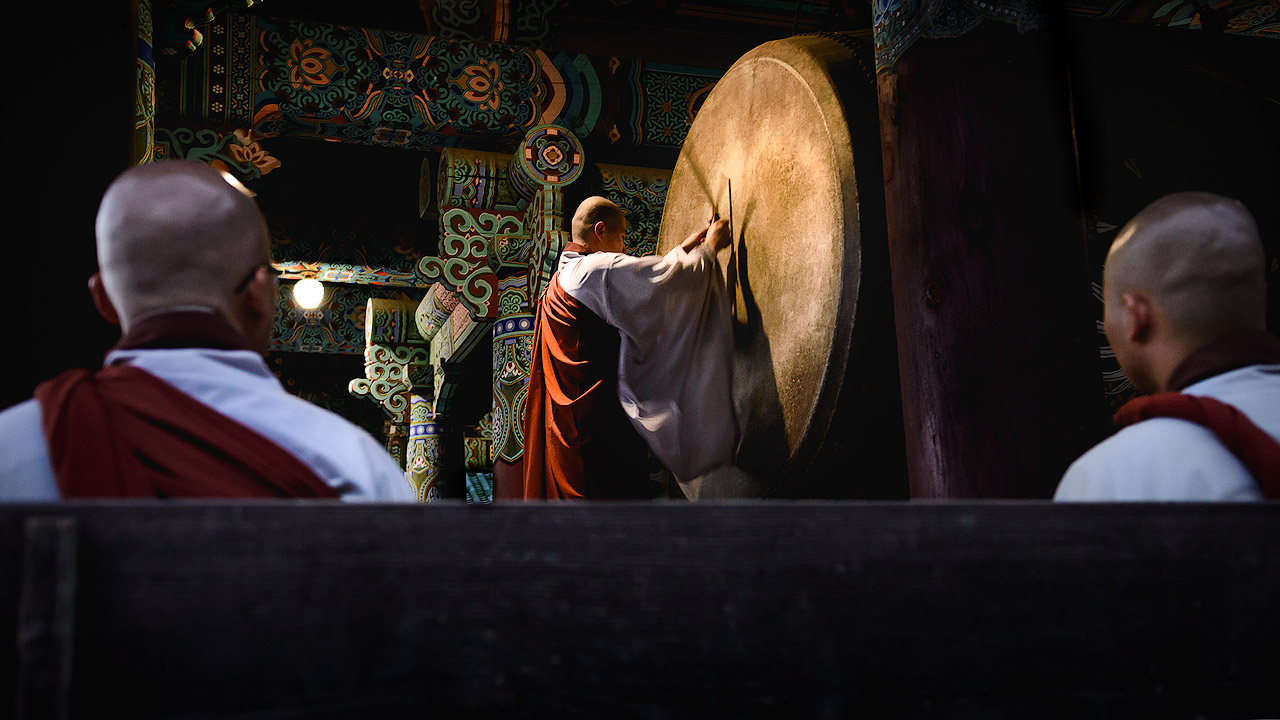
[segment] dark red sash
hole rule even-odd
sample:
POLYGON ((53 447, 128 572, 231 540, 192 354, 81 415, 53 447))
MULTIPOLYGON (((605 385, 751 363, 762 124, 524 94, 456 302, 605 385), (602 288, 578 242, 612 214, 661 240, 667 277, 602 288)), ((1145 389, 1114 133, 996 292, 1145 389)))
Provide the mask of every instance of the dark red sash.
POLYGON ((116 365, 94 372, 82 369, 69 370, 37 387, 35 394, 42 408, 43 426, 55 474, 63 497, 136 497, 335 498, 337 493, 300 460, 265 437, 218 412, 144 370, 128 365, 116 365))
POLYGON ((1235 407, 1212 398, 1173 392, 1166 392, 1134 399, 1121 407, 1115 415, 1115 423, 1122 428, 1152 417, 1168 417, 1186 420, 1208 428, 1227 449, 1232 452, 1251 473, 1267 499, 1280 499, 1280 443, 1260 428, 1235 407))

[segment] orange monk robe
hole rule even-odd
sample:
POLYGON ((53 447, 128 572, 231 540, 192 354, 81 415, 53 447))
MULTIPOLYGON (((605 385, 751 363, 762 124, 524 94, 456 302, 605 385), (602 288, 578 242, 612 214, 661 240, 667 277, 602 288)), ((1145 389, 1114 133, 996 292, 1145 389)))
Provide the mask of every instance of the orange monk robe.
POLYGON ((617 393, 619 333, 561 288, 558 273, 552 279, 538 308, 526 410, 524 472, 524 498, 529 499, 646 499, 654 497, 658 488, 648 477, 646 447, 622 410, 617 393))

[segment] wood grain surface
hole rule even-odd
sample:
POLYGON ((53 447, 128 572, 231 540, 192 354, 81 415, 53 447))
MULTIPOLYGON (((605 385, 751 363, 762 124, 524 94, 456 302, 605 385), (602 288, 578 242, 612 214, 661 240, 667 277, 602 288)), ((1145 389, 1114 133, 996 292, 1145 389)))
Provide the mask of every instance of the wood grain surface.
POLYGON ((1071 115, 1059 37, 1046 28, 1020 34, 1012 25, 986 23, 960 38, 917 42, 892 68, 878 75, 885 196, 909 483, 912 498, 1049 498, 1069 463, 1107 434, 1102 396, 1098 388, 1097 333, 1092 324, 1083 224, 1073 154, 1071 115))

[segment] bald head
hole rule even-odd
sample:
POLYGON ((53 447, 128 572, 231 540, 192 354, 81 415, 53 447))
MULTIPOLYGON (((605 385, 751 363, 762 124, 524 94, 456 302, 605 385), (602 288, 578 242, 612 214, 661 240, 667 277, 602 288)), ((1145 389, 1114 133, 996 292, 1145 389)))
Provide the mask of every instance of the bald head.
POLYGON ((602 250, 622 252, 622 238, 625 233, 625 219, 621 208, 615 203, 601 196, 591 196, 580 204, 572 220, 571 235, 573 241, 585 245, 594 250, 602 250), (617 247, 613 247, 615 239, 617 247))
POLYGON ((1265 328, 1265 255, 1254 219, 1240 201, 1204 192, 1184 192, 1168 195, 1148 205, 1125 225, 1109 252, 1104 271, 1104 292, 1107 304, 1119 303, 1125 293, 1141 292, 1151 299, 1170 325, 1170 330, 1193 342, 1204 343, 1236 330, 1265 328))
POLYGON ((269 261, 269 239, 263 215, 244 187, 228 176, 200 162, 165 161, 133 167, 116 178, 104 194, 96 220, 97 251, 102 283, 126 331, 134 320, 162 311, 185 307, 203 307, 225 312, 238 284, 256 264, 269 261))

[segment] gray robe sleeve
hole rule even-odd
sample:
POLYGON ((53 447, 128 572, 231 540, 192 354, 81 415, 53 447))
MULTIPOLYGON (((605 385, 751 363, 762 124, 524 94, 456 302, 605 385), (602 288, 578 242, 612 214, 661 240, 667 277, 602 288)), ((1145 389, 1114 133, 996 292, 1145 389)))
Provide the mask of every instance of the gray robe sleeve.
POLYGON ((565 290, 621 332, 619 399, 630 420, 658 459, 681 481, 688 481, 733 462, 738 432, 732 401, 732 334, 729 299, 714 251, 705 243, 686 253, 678 247, 663 256, 635 258, 615 253, 591 253, 561 267, 560 281, 565 290))

